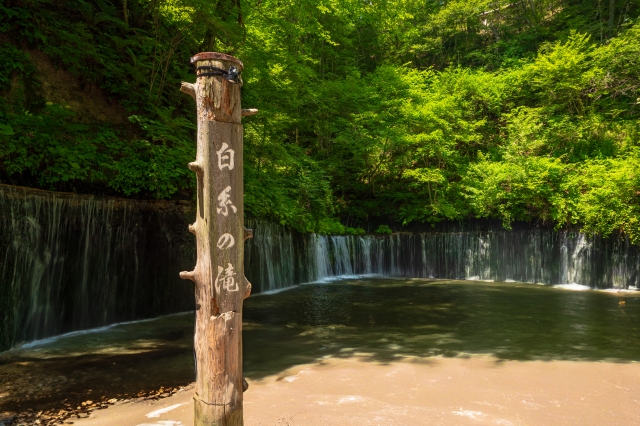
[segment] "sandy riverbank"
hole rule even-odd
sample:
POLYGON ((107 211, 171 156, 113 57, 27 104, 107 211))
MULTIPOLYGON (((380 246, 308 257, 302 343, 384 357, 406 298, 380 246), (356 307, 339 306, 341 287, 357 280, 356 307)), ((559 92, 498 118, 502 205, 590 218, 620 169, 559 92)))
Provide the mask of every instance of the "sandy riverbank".
MULTIPOLYGON (((250 388, 245 394, 245 426, 402 425, 490 425, 513 426, 538 425, 549 426, 560 425, 629 426, 640 425, 640 363, 579 362, 567 361, 502 361, 488 357, 456 358, 409 359, 385 364, 357 358, 341 359, 327 359, 322 362, 294 367, 278 375, 250 382, 250 388)), ((74 420, 77 426, 117 425, 122 426, 176 426, 193 424, 192 390, 188 389, 163 400, 117 404, 105 410, 96 410, 89 419, 74 420)))

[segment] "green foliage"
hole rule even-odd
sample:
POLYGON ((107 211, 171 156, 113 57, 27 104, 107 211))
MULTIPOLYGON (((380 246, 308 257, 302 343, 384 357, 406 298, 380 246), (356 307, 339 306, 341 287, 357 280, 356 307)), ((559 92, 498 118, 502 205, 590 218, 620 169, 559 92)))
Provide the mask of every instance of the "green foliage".
POLYGON ((551 158, 522 156, 515 158, 511 161, 497 162, 488 161, 484 158, 471 166, 468 173, 465 177, 466 189, 471 207, 478 217, 496 217, 502 219, 505 227, 509 227, 512 221, 530 221, 536 219, 557 221, 561 216, 556 204, 564 174, 566 170, 559 160, 551 158))
POLYGON ((316 227, 318 233, 325 234, 342 235, 346 233, 346 228, 337 220, 333 218, 326 218, 321 220, 316 227))
POLYGON ((0 124, 0 136, 11 136, 15 134, 12 127, 8 125, 4 124, 0 124))
POLYGON ((351 235, 362 235, 366 234, 366 231, 362 228, 358 228, 346 227, 345 232, 346 234, 351 235))
POLYGON ((29 61, 28 55, 13 45, 6 45, 0 50, 2 54, 0 57, 0 90, 5 91, 9 90, 11 86, 11 77, 17 73, 25 73, 27 70, 31 72, 31 64, 29 61))
POLYGON ((569 175, 564 186, 566 191, 577 198, 575 202, 566 207, 566 215, 572 222, 584 224, 585 231, 593 233, 600 233, 606 236, 616 231, 621 231, 630 237, 636 243, 640 243, 640 204, 638 199, 640 194, 640 176, 638 172, 640 164, 640 151, 636 151, 625 158, 587 161, 578 168, 575 173, 569 175))
POLYGON ((0 136, 0 159, 8 175, 34 175, 39 186, 49 189, 55 189, 69 182, 89 182, 98 183, 129 196, 145 190, 157 198, 166 198, 177 191, 176 182, 184 182, 188 185, 192 175, 184 170, 183 163, 193 157, 193 153, 186 150, 172 150, 164 141, 124 140, 108 126, 92 126, 69 121, 74 114, 67 108, 51 104, 38 114, 25 113, 21 115, 10 114, 4 117, 12 126, 3 125, 4 131, 0 136))
MULTIPOLYGON (((340 224, 436 222, 476 217, 500 219, 506 227, 519 220, 581 225, 586 232, 607 234, 620 231, 640 243, 638 217, 640 186, 637 175, 640 144, 640 25, 634 25, 640 4, 616 0, 603 7, 600 1, 534 0, 524 2, 476 0, 439 2, 334 0, 313 2, 251 1, 155 0, 94 0, 13 0, 0 5, 0 34, 11 42, 0 48, 0 120, 0 178, 51 188, 98 191, 101 187, 123 195, 163 197, 193 196, 193 177, 184 166, 194 158, 194 102, 177 91, 181 80, 194 81, 187 59, 197 51, 216 50, 234 54, 244 61, 243 106, 259 108, 261 114, 244 120, 246 213, 271 219, 304 232, 360 235, 365 230, 340 224), (126 109, 133 127, 104 123, 87 124, 61 105, 44 105, 37 70, 21 47, 24 42, 45 53, 86 86, 97 86, 126 109)), ((375 232, 392 232, 386 226, 375 232)))
POLYGON ((381 225, 373 232, 380 234, 392 234, 392 232, 391 228, 387 225, 381 225))

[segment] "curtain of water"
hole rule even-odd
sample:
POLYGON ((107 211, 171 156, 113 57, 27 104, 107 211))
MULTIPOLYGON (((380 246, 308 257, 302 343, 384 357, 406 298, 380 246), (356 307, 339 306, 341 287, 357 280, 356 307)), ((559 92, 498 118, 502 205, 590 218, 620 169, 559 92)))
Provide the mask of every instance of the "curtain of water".
POLYGON ((387 276, 506 281, 551 284, 579 284, 595 288, 622 288, 637 287, 640 283, 640 250, 626 239, 618 237, 588 237, 578 232, 537 229, 507 231, 499 228, 489 231, 406 233, 390 235, 341 236, 301 235, 278 226, 257 223, 256 229, 264 228, 259 237, 249 243, 249 247, 260 245, 265 248, 250 253, 291 253, 291 260, 283 263, 279 256, 259 255, 259 262, 251 257, 247 257, 247 273, 260 291, 270 291, 287 287, 298 283, 316 281, 338 276, 375 274, 387 276), (297 239, 298 250, 307 250, 303 252, 278 246, 297 239), (257 267, 256 262, 271 265, 257 267), (292 277, 283 281, 280 276, 292 277), (281 236, 290 235, 290 240, 281 236))
POLYGON ((18 342, 34 340, 66 332, 187 310, 193 306, 193 289, 176 275, 179 270, 193 268, 193 244, 187 231, 189 207, 177 203, 132 201, 47 192, 0 185, 0 351, 18 342))

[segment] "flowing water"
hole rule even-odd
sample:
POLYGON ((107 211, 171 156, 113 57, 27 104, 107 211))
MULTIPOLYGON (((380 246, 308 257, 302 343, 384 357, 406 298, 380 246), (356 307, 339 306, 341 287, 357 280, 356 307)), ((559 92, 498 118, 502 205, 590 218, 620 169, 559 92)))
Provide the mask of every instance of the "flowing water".
POLYGON ((0 185, 0 352, 14 344, 72 331, 102 326, 113 323, 153 317, 193 309, 193 290, 177 277, 178 272, 193 267, 193 239, 186 229, 191 212, 189 203, 155 201, 151 202, 84 196, 0 185))
MULTIPOLYGON (((570 291, 551 287, 513 283, 488 283, 419 279, 368 278, 303 285, 276 294, 253 296, 244 302, 244 375, 251 380, 278 373, 295 365, 319 360, 325 357, 362 357, 373 361, 386 362, 406 357, 491 355, 500 359, 521 360, 607 360, 617 362, 640 362, 640 297, 634 292, 570 291)), ((0 410, 17 412, 32 407, 43 409, 54 407, 64 400, 77 402, 102 397, 131 396, 140 391, 189 384, 193 379, 193 313, 163 317, 149 321, 115 325, 100 331, 75 333, 0 354, 0 410)))
POLYGON ((256 283, 259 291, 272 291, 298 284, 337 277, 374 274, 383 276, 535 283, 554 285, 576 284, 592 288, 634 289, 640 285, 640 250, 625 238, 615 237, 608 238, 592 237, 574 231, 533 228, 508 231, 496 226, 485 228, 469 226, 463 231, 399 233, 385 236, 377 235, 349 236, 300 235, 273 224, 255 222, 256 238, 247 242, 246 273, 251 282, 256 283))
MULTIPOLYGON (((65 333, 127 321, 149 318, 194 309, 193 284, 179 279, 179 271, 192 269, 195 262, 195 240, 186 228, 195 214, 190 202, 141 201, 50 192, 0 185, 0 352, 21 343, 65 333)), ((637 288, 640 282, 640 250, 620 236, 590 238, 576 231, 544 229, 526 225, 508 232, 498 224, 451 224, 437 231, 405 233, 390 235, 336 236, 301 234, 268 222, 247 221, 256 236, 246 242, 245 273, 253 285, 254 293, 275 291, 302 283, 373 274, 385 276, 529 282, 588 288, 637 288)))

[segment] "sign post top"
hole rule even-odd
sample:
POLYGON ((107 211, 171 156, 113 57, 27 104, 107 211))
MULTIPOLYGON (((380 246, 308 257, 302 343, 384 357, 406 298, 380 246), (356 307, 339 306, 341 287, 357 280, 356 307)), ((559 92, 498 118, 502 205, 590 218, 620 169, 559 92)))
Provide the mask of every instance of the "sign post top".
POLYGON ((213 60, 233 62, 235 64, 239 67, 239 71, 243 71, 242 70, 244 66, 242 62, 238 59, 230 55, 222 53, 216 52, 201 52, 191 57, 190 61, 192 64, 198 61, 207 60, 213 60))

